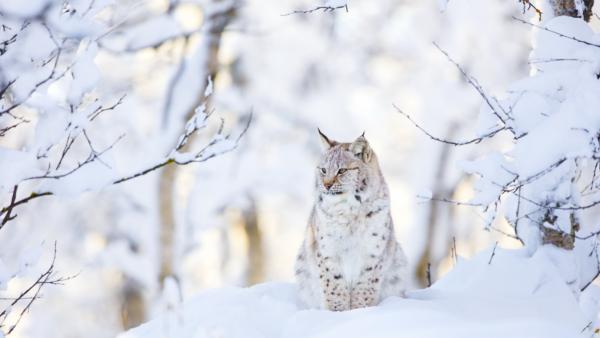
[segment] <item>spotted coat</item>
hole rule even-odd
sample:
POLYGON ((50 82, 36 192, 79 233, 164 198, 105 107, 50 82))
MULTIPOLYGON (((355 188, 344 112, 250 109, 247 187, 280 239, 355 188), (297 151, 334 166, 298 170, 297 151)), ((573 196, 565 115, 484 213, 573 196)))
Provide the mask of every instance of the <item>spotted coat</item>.
POLYGON ((317 168, 316 191, 316 198, 306 230, 304 241, 297 256, 295 275, 299 285, 300 301, 307 307, 339 311, 375 305, 388 296, 402 296, 404 292, 404 270, 407 264, 405 256, 400 245, 396 240, 390 210, 389 195, 387 185, 381 173, 376 156, 363 135, 351 143, 337 143, 320 134, 326 149, 317 168))

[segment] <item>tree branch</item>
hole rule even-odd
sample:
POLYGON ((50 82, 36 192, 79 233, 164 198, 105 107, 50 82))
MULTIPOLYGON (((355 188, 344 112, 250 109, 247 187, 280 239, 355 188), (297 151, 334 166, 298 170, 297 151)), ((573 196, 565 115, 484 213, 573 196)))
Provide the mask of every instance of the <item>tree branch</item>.
POLYGON ((433 140, 443 143, 455 146, 462 146, 471 144, 475 144, 479 143, 485 139, 494 137, 498 133, 506 129, 505 127, 501 127, 479 137, 468 140, 462 141, 453 141, 440 138, 433 135, 412 119, 410 115, 406 113, 394 104, 392 104, 396 111, 406 118, 416 127, 433 140))
POLYGON ((322 11, 323 13, 332 12, 333 12, 339 9, 345 9, 346 13, 350 12, 349 11, 348 6, 349 5, 345 4, 344 5, 334 6, 320 6, 307 10, 296 10, 288 13, 282 14, 280 15, 283 16, 288 16, 298 14, 309 14, 315 12, 322 11))
POLYGON ((570 39, 583 44, 595 47, 600 48, 600 45, 587 41, 579 39, 575 37, 566 35, 564 34, 542 26, 534 24, 519 18, 512 16, 512 19, 527 25, 543 30, 564 38, 570 39))

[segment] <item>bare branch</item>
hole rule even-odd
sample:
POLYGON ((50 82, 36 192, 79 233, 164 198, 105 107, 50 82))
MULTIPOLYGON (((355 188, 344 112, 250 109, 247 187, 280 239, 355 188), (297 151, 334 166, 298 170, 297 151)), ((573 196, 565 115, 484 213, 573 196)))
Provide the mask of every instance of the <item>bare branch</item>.
POLYGON ((591 60, 572 58, 552 58, 548 59, 539 59, 531 60, 527 63, 532 64, 541 64, 545 63, 564 62, 569 62, 569 61, 573 62, 588 63, 592 63, 592 61, 591 60))
MULTIPOLYGON (((0 226, 0 229, 9 221, 15 218, 16 216, 11 216, 12 207, 9 207, 6 211, 5 215, 0 226)), ((17 196, 18 185, 15 185, 13 189, 11 200, 10 204, 11 206, 15 204, 17 196)))
POLYGON ((282 14, 280 15, 283 16, 288 16, 296 14, 309 14, 315 12, 322 11, 323 13, 332 12, 333 12, 339 9, 345 9, 346 13, 350 12, 349 11, 348 6, 349 5, 345 4, 344 5, 334 6, 320 6, 307 10, 296 10, 288 13, 282 14))
POLYGON ((542 19, 542 14, 543 14, 540 9, 539 9, 533 4, 532 4, 530 0, 518 0, 523 6, 523 13, 524 15, 526 11, 532 9, 535 11, 538 16, 538 20, 541 21, 542 19))
POLYGON ((509 238, 517 240, 523 244, 523 241, 517 236, 506 232, 502 230, 492 226, 488 227, 487 226, 486 230, 491 230, 496 232, 509 238))
POLYGON ((96 151, 91 145, 88 137, 88 143, 90 147, 90 152, 87 157, 84 161, 79 163, 73 168, 65 172, 61 173, 56 173, 52 174, 47 172, 43 175, 34 176, 23 179, 23 181, 33 180, 48 179, 60 179, 72 174, 87 165, 98 160, 102 163, 101 156, 112 148, 126 135, 122 134, 110 145, 104 149, 100 151, 96 151))
MULTIPOLYGON (((512 127, 507 124, 506 119, 510 119, 510 116, 504 109, 494 98, 487 95, 482 87, 475 78, 471 77, 456 61, 452 59, 448 53, 440 47, 437 43, 433 42, 433 44, 441 53, 445 55, 448 60, 455 65, 455 66, 460 72, 468 83, 475 89, 484 100, 484 101, 501 123, 505 129, 509 130, 516 138, 517 136, 512 127), (498 106, 499 110, 495 106, 492 101, 496 102, 498 106)), ((521 137, 522 135, 518 136, 521 137)))
POLYGON ((534 24, 519 18, 512 16, 512 19, 527 25, 543 30, 564 38, 570 39, 583 44, 595 47, 600 48, 600 45, 587 41, 579 39, 575 37, 566 35, 564 34, 542 26, 534 24))
POLYGON ((590 254, 591 254, 595 255, 596 261, 596 271, 595 275, 591 278, 589 280, 579 291, 583 291, 592 284, 594 280, 600 276, 600 259, 598 251, 598 244, 596 241, 594 248, 590 254))
MULTIPOLYGON (((39 193, 33 192, 28 196, 19 200, 14 201, 14 203, 12 202, 7 206, 2 208, 0 211, 0 216, 1 216, 13 209, 17 206, 29 202, 30 200, 38 198, 44 196, 52 195, 54 193, 50 192, 45 192, 39 193)), ((0 225, 0 229, 9 221, 3 221, 0 225)))
POLYGON ((417 197, 427 201, 440 202, 457 205, 458 206, 482 207, 483 207, 483 205, 479 203, 474 203, 454 200, 445 198, 431 197, 421 196, 417 196, 417 197))
POLYGON ((55 240, 54 244, 53 253, 50 265, 37 279, 17 296, 10 299, 12 300, 7 307, 0 312, 0 318, 6 318, 12 308, 21 302, 25 302, 25 306, 21 309, 15 322, 11 324, 5 334, 11 334, 23 318, 24 314, 29 311, 34 301, 40 298, 40 292, 44 285, 59 285, 66 281, 76 277, 77 275, 66 277, 58 277, 54 276, 57 253, 57 244, 55 240))
POLYGON ((491 138, 501 131, 507 129, 504 127, 498 128, 482 136, 468 140, 464 141, 453 141, 440 138, 433 135, 413 120, 411 116, 403 111, 399 107, 394 104, 392 104, 396 111, 406 118, 416 127, 433 140, 447 144, 455 146, 460 146, 479 143, 485 139, 491 138))
POLYGON ((9 126, 0 128, 0 137, 4 137, 8 132, 16 128, 20 125, 24 123, 28 123, 28 121, 26 120, 20 120, 20 121, 14 124, 10 125, 9 126))
POLYGON ((495 255, 496 249, 498 245, 498 241, 496 241, 490 257, 488 263, 488 265, 491 265, 493 259, 495 255))
POLYGON ((101 106, 99 107, 90 114, 88 115, 88 119, 91 121, 95 120, 98 116, 104 112, 111 110, 114 110, 115 108, 123 103, 123 101, 127 94, 123 94, 118 100, 117 102, 110 106, 106 107, 101 106))

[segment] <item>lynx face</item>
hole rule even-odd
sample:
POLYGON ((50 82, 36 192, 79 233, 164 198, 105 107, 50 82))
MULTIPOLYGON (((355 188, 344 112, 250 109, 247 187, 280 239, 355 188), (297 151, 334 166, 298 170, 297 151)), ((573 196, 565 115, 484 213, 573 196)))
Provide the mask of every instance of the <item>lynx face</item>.
POLYGON ((320 132, 325 151, 317 168, 317 186, 318 190, 321 194, 332 195, 337 195, 350 192, 355 193, 363 190, 366 184, 365 180, 368 176, 373 153, 368 144, 367 140, 362 135, 351 143, 340 143, 330 140, 320 132))

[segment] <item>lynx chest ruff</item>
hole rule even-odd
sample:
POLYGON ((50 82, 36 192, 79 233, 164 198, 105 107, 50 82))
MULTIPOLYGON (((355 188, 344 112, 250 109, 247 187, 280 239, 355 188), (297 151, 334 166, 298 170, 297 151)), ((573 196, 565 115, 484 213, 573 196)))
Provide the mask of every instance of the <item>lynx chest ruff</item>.
POLYGON ((369 228, 365 210, 362 210, 361 205, 353 194, 344 194, 341 196, 336 196, 324 198, 321 206, 317 212, 318 221, 321 225, 317 231, 318 236, 315 240, 318 244, 320 251, 332 259, 339 262, 340 268, 346 281, 352 285, 357 281, 360 275, 360 268, 365 265, 364 258, 369 252, 368 241, 364 240, 369 228), (322 209, 329 210, 325 213, 322 209))

